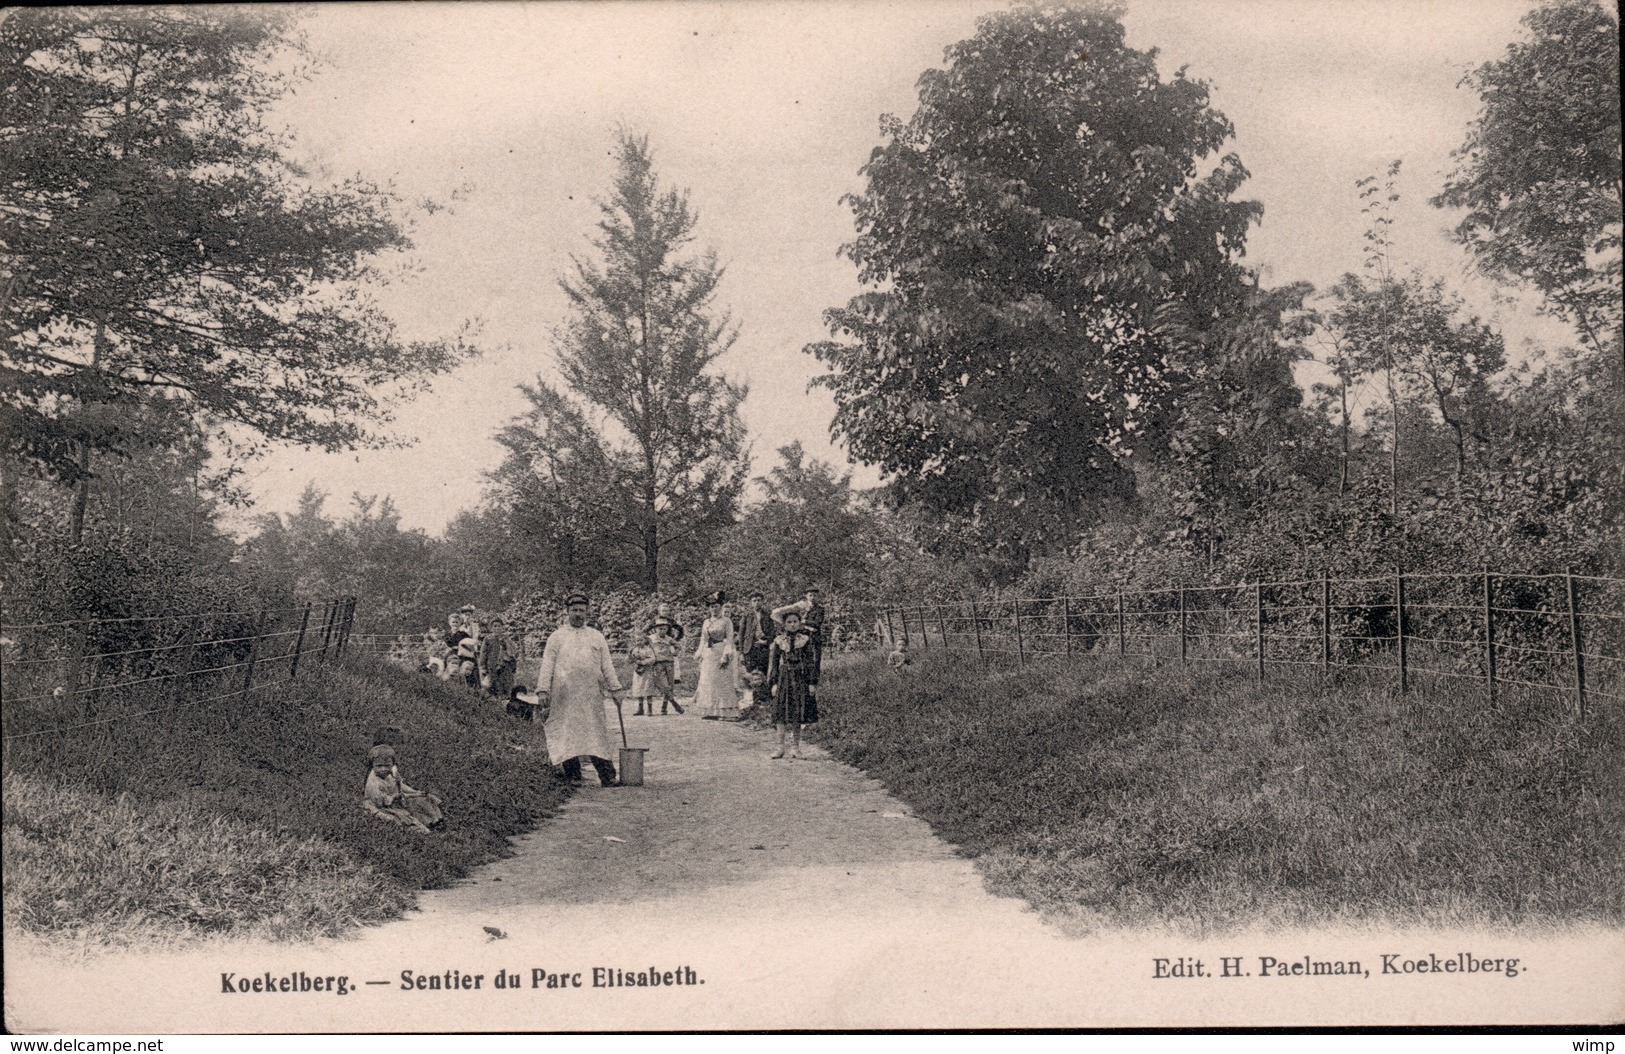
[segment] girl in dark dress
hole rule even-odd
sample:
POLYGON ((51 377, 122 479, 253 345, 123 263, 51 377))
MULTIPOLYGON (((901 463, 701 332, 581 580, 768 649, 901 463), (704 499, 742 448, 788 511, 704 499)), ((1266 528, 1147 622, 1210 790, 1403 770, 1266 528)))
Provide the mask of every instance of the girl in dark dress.
POLYGON ((768 676, 769 687, 774 703, 774 723, 779 736, 779 749, 771 757, 775 759, 786 757, 786 736, 792 737, 787 756, 798 758, 802 725, 817 722, 816 686, 818 679, 818 666, 816 649, 812 638, 802 630, 801 614, 797 611, 789 611, 783 617, 784 630, 774 640, 770 650, 768 676))

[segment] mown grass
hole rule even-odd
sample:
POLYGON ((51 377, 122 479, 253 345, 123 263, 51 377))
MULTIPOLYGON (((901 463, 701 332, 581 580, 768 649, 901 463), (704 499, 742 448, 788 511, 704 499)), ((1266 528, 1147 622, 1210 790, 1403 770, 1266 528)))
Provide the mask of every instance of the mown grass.
POLYGON ((1561 694, 1502 694, 1493 704, 1479 691, 1441 686, 1402 698, 1387 684, 1277 675, 1258 686, 1244 669, 1149 667, 1106 660, 1059 661, 995 672, 924 653, 905 675, 865 658, 826 671, 818 736, 838 757, 871 773, 977 862, 993 890, 1025 898, 1075 931, 1146 926, 1199 935, 1251 925, 1535 925, 1625 921, 1625 725, 1616 705, 1602 704, 1582 723, 1561 694))
POLYGON ((540 728, 507 719, 500 705, 429 677, 358 660, 302 671, 300 679, 211 705, 182 704, 164 713, 48 736, 10 741, 6 745, 3 860, 6 925, 38 934, 113 943, 185 939, 222 934, 302 939, 398 916, 420 889, 441 887, 508 850, 507 838, 554 811, 569 793, 548 763, 540 728), (445 827, 424 836, 384 822, 359 808, 373 731, 384 724, 400 727, 399 758, 403 777, 414 786, 444 797, 445 827))

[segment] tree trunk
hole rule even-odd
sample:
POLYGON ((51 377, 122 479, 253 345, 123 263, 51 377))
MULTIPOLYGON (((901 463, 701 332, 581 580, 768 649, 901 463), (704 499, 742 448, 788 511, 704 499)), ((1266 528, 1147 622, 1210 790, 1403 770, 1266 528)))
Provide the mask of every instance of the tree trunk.
POLYGON ((1338 495, 1340 499, 1345 496, 1349 477, 1349 455, 1350 415, 1348 403, 1348 387, 1346 375, 1339 370, 1339 395, 1341 411, 1340 438, 1340 457, 1338 495))
MULTIPOLYGON (((90 485, 91 451, 87 436, 80 439, 78 465, 80 477, 77 483, 71 514, 70 535, 72 542, 76 544, 81 541, 89 501, 90 485)), ((106 339, 105 320, 98 320, 93 340, 92 355, 90 367, 93 371, 99 368, 106 339)))
POLYGON ((645 588, 651 594, 657 594, 659 590, 659 551, 658 526, 656 522, 651 522, 644 528, 643 547, 645 562, 645 588))
POLYGON ((1459 498, 1463 492, 1463 487, 1465 471, 1465 437, 1462 423, 1446 417, 1446 423, 1454 431, 1455 445, 1455 494, 1459 498))

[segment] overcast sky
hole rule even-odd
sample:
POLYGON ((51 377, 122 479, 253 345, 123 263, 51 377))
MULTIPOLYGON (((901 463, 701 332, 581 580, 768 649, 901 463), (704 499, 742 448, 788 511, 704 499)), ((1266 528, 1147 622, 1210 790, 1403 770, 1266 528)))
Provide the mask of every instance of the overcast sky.
MULTIPOLYGON (((797 439, 816 457, 847 463, 828 435, 833 402, 806 387, 819 367, 801 348, 826 336, 820 314, 858 291, 852 266, 836 254, 853 229, 841 195, 861 189, 858 170, 877 143, 880 114, 911 115, 919 73, 942 62, 943 47, 972 34, 977 15, 1006 5, 962 0, 844 3, 743 1, 318 6, 306 27, 324 67, 282 109, 301 149, 335 179, 354 174, 394 183, 405 198, 458 198, 454 208, 421 218, 415 239, 419 273, 382 296, 409 338, 448 334, 466 317, 483 321, 484 357, 437 381, 432 393, 398 409, 397 434, 418 440, 406 449, 328 455, 283 449, 249 468, 257 512, 288 511, 308 481, 330 492, 329 513, 344 512, 351 491, 393 495, 407 525, 437 533, 454 513, 479 501, 482 474, 501 459, 492 434, 525 405, 515 386, 553 370, 548 334, 563 310, 556 276, 583 250, 596 215, 591 200, 609 184, 613 130, 620 123, 649 133, 661 177, 691 192, 701 243, 715 247, 728 269, 718 298, 740 325, 741 338, 719 367, 751 388, 743 409, 758 474, 767 471, 778 447, 797 439)), ((1529 336, 1562 340, 1561 332, 1533 321, 1526 306, 1495 304, 1445 234, 1452 217, 1427 207, 1478 104, 1457 82, 1470 67, 1500 54, 1514 37, 1528 0, 1136 0, 1125 18, 1132 47, 1158 47, 1165 77, 1182 64, 1213 86, 1213 101, 1238 128, 1233 147, 1253 174, 1243 193, 1266 206, 1247 255, 1272 285, 1303 278, 1323 287, 1360 265, 1362 220, 1353 181, 1404 158, 1398 261, 1449 276, 1516 343, 1529 336)), ((860 485, 877 481, 870 469, 854 467, 860 485)))

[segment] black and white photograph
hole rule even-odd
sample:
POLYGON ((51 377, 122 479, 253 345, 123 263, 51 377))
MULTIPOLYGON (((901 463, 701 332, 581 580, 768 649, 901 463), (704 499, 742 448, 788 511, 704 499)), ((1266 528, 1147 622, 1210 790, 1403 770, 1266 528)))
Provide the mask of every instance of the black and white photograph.
POLYGON ((1315 1029, 1616 1029, 1625 1018, 1625 390, 1619 8, 1615 0, 586 0, 543 2, 18 7, 0 12, 0 786, 6 1031, 44 1036, 1315 1029))

